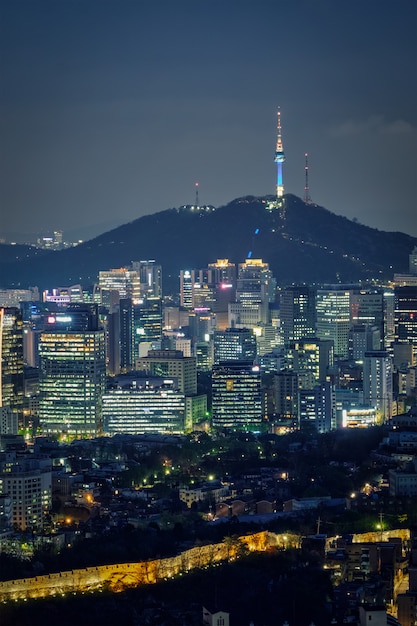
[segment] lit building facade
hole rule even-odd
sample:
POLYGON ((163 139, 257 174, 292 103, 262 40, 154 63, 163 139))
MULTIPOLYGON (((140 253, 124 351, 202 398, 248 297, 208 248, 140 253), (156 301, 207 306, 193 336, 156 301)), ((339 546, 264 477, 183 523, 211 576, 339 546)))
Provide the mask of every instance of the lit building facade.
POLYGON ((10 407, 13 412, 17 414, 19 421, 22 419, 23 414, 24 392, 24 386, 23 369, 24 365, 23 354, 23 320, 21 312, 17 307, 1 307, 0 313, 0 407, 10 407))
POLYGON ((269 303, 274 301, 275 297, 276 283, 268 264, 259 259, 246 259, 246 261, 238 265, 238 271, 236 289, 236 302, 248 308, 253 307, 259 309, 259 316, 258 323, 265 324, 269 322, 269 303))
POLYGON ((365 353, 365 357, 363 367, 363 390, 364 402, 367 407, 376 407, 378 424, 384 422, 392 417, 393 385, 393 369, 392 356, 386 351, 371 351, 365 353))
POLYGON ((146 373, 156 376, 161 376, 165 378, 176 378, 178 381, 178 387, 180 391, 186 395, 197 395, 197 366, 195 357, 184 357, 182 352, 177 350, 150 350, 147 357, 138 358, 136 364, 136 369, 146 371, 146 373))
MULTIPOLYGON (((60 323, 57 317, 50 316, 47 330, 41 333, 40 344, 40 423, 45 433, 60 433, 72 436, 94 436, 102 432, 102 398, 105 388, 106 363, 105 358, 105 331, 98 327, 97 320, 93 313, 86 328, 77 317, 76 312, 68 309, 60 323), (80 325, 85 328, 81 330, 72 330, 80 325), (66 328, 59 328, 62 323, 66 328)), ((80 311, 82 319, 84 312, 80 311)))
POLYGON ((318 433, 323 433, 328 432, 336 427, 336 400, 334 387, 330 382, 324 381, 310 390, 301 389, 299 392, 299 410, 300 428, 303 429, 308 425, 314 426, 318 433))
POLYGON ((279 421, 288 420, 298 425, 299 403, 299 380, 298 375, 295 371, 283 370, 274 374, 273 379, 273 397, 275 414, 279 421))
POLYGON ((299 384, 300 388, 311 389, 317 384, 325 380, 328 375, 330 369, 334 364, 334 348, 332 340, 322 340, 315 338, 309 339, 302 339, 298 341, 294 341, 287 344, 286 355, 286 363, 288 368, 296 372, 299 377, 299 384))
POLYGON ((109 390, 103 395, 103 428, 104 432, 111 435, 116 433, 135 434, 151 433, 166 434, 183 434, 185 429, 185 398, 184 394, 171 388, 161 388, 154 389, 138 389, 134 388, 109 390))
POLYGON ((280 327, 284 344, 301 339, 315 336, 315 327, 316 323, 315 316, 315 294, 314 290, 307 286, 300 286, 288 287, 280 292, 280 327))
POLYGON ((45 461, 34 458, 25 459, 4 453, 0 455, 0 494, 9 496, 11 500, 11 523, 22 531, 28 529, 41 530, 45 517, 50 512, 52 501, 52 478, 50 460, 45 461))
POLYGON ((316 297, 316 334, 319 339, 326 339, 334 341, 334 349, 335 357, 344 358, 348 358, 348 335, 351 323, 350 308, 350 291, 345 289, 318 289, 316 297))
POLYGON ((110 292, 117 291, 120 298, 126 298, 130 297, 135 304, 140 298, 140 279, 139 272, 135 270, 124 268, 118 268, 99 272, 99 287, 101 292, 102 304, 107 305, 109 304, 110 292))
POLYGON ((394 291, 395 297, 395 340, 401 343, 409 343, 413 345, 414 354, 417 352, 417 286, 403 286, 401 287, 396 287, 394 291))
POLYGON ((258 367, 254 367, 244 362, 229 362, 212 366, 212 423, 214 427, 246 431, 262 431, 264 421, 260 371, 258 367))
POLYGON ((161 298, 162 296, 162 268, 160 264, 157 264, 155 260, 142 260, 133 262, 132 261, 131 268, 139 273, 140 289, 142 297, 151 296, 161 298))
POLYGON ((214 349, 214 364, 226 361, 236 361, 247 362, 253 364, 256 358, 257 351, 256 338, 252 330, 247 328, 228 328, 224 331, 215 331, 213 335, 214 349))
POLYGON ((162 335, 162 302, 160 297, 148 296, 144 298, 133 307, 133 330, 134 352, 135 359, 140 357, 140 344, 146 343, 151 345, 160 340, 162 335))

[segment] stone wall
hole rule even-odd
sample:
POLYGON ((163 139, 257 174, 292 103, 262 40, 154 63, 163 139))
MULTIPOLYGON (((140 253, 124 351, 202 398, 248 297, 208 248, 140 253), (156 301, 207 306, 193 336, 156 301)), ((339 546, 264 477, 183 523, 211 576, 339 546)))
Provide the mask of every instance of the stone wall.
MULTIPOLYGON (((79 592, 83 593, 104 590, 118 592, 130 587, 151 584, 188 572, 193 569, 236 558, 243 549, 252 552, 264 551, 271 547, 284 548, 300 546, 300 536, 293 534, 277 534, 266 531, 236 538, 232 537, 220 543, 197 546, 183 552, 174 557, 135 563, 126 563, 85 568, 22 579, 0 582, 0 601, 5 601, 44 597, 79 592)), ((404 540, 410 538, 410 532, 407 530, 383 531, 383 540, 388 541, 390 537, 399 537, 404 540)), ((353 535, 353 542, 381 541, 381 533, 368 533, 363 535, 353 535)))
POLYGON ((77 592, 88 592, 106 589, 116 592, 121 591, 126 588, 155 583, 189 571, 193 569, 236 558, 242 547, 250 551, 262 551, 270 547, 280 545, 279 537, 275 534, 264 531, 252 535, 231 539, 221 543, 198 546, 192 548, 174 557, 149 561, 92 567, 9 581, 0 582, 0 601, 6 601, 60 595, 77 592))

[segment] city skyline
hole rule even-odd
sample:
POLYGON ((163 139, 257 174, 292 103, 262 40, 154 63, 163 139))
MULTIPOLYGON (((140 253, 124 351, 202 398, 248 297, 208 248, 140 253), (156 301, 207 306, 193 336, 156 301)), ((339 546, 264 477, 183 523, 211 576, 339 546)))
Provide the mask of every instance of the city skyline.
POLYGON ((282 135, 286 158, 283 170, 285 192, 304 196, 304 154, 308 151, 311 200, 333 212, 381 230, 397 230, 417 236, 415 164, 417 160, 417 91, 415 87, 417 46, 415 2, 405 0, 394 8, 386 1, 344 5, 300 0, 290 5, 264 0, 256 5, 251 2, 154 2, 36 2, 6 0, 0 7, 0 65, 3 87, 0 98, 2 148, 0 152, 2 232, 22 233, 95 227, 99 233, 147 214, 194 202, 197 180, 200 203, 221 206, 242 195, 274 195, 276 178, 275 152, 277 107, 281 109, 282 135))

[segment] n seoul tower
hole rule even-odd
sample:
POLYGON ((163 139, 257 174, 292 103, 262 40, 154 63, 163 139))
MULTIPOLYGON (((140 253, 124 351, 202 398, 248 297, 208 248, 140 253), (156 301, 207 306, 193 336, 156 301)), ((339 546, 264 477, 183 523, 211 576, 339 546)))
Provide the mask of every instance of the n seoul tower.
POLYGON ((284 194, 283 177, 282 173, 283 165, 285 158, 282 141, 281 128, 281 117, 280 110, 278 107, 277 118, 277 139, 275 155, 274 161, 277 163, 277 180, 276 191, 277 203, 280 202, 284 194))

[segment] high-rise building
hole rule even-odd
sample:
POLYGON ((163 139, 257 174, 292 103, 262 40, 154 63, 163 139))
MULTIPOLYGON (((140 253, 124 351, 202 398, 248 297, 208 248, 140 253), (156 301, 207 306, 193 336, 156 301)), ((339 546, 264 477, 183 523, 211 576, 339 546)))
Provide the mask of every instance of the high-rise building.
POLYGON ((165 434, 183 434, 185 429, 185 395, 179 391, 174 389, 172 384, 166 384, 159 387, 146 387, 142 389, 135 386, 127 387, 125 386, 107 390, 103 397, 103 431, 109 434, 121 433, 134 434, 152 433, 165 434))
POLYGON ((181 351, 175 350, 149 350, 147 357, 138 358, 136 362, 136 369, 145 371, 149 374, 166 378, 176 378, 178 381, 178 387, 180 391, 186 395, 197 395, 197 370, 195 357, 185 357, 181 351))
POLYGON ((194 270, 180 270, 180 306, 192 311, 194 307, 194 295, 193 291, 194 279, 194 270))
POLYGON ((314 338, 290 342, 287 347, 286 354, 287 367, 298 374, 300 388, 307 389, 311 389, 320 382, 324 382, 329 374, 330 369, 334 364, 334 348, 332 340, 322 340, 314 338))
POLYGON ((380 335, 380 343, 376 349, 382 349, 384 342, 384 333, 385 329, 384 318, 384 294, 382 290, 375 289, 371 290, 357 289, 352 289, 350 297, 351 317, 351 325, 362 325, 368 327, 376 327, 380 335))
POLYGON ((330 382, 326 381, 309 390, 301 389, 299 393, 299 410, 300 428, 305 429, 307 425, 311 425, 315 427, 318 433, 323 433, 328 432, 336 427, 336 400, 334 387, 330 382))
POLYGON ((134 304, 135 303, 140 300, 140 279, 138 271, 126 268, 118 268, 99 272, 99 287, 101 292, 102 302, 105 306, 109 306, 110 292, 117 291, 120 298, 131 298, 134 304))
POLYGON ((298 424, 298 416, 299 410, 298 406, 299 390, 299 380, 298 375, 295 371, 287 370, 283 370, 274 374, 273 379, 273 397, 275 414, 279 421, 288 420, 294 424, 298 424))
POLYGON ((238 361, 253 364, 256 358, 256 338, 252 330, 247 328, 229 328, 224 331, 214 331, 213 337, 214 347, 214 363, 216 364, 227 361, 238 361))
POLYGON ((212 425, 217 428, 225 428, 233 430, 252 431, 256 432, 262 430, 264 421, 264 413, 261 389, 261 379, 259 367, 255 367, 247 363, 237 361, 217 364, 213 366, 212 375, 212 425))
POLYGON ((0 407, 10 407, 13 412, 17 414, 20 423, 23 416, 24 390, 24 372, 23 349, 23 320, 21 311, 17 308, 13 307, 1 307, 0 313, 0 407))
POLYGON ((283 289, 280 293, 280 326, 284 344, 301 339, 315 336, 315 328, 316 324, 315 315, 315 293, 313 289, 307 286, 296 286, 283 289))
POLYGON ((349 359, 357 361, 363 361, 366 352, 369 351, 379 350, 381 347, 381 337, 379 328, 375 326, 369 326, 361 324, 355 324, 349 329, 348 344, 348 351, 349 359))
POLYGON ((150 346, 161 340, 162 332, 162 301, 160 297, 148 296, 139 301, 133 308, 134 316, 134 330, 133 334, 134 342, 134 350, 135 358, 139 358, 140 354, 140 345, 143 344, 150 346))
POLYGON ((384 348, 387 349, 395 339, 395 298, 394 291, 390 290, 385 290, 383 294, 384 308, 384 348))
POLYGON ((162 269, 161 265, 157 264, 155 260, 142 260, 140 261, 132 262, 131 269, 138 272, 140 281, 140 289, 142 297, 150 296, 155 297, 162 298, 162 269))
POLYGON ((253 259, 249 258, 243 263, 239 264, 236 291, 236 302, 248 308, 253 307, 258 308, 260 316, 258 322, 265 324, 269 322, 269 303, 275 301, 276 282, 270 269, 268 263, 263 262, 262 259, 253 259))
POLYGON ((216 316, 216 325, 219 330, 224 330, 229 326, 228 315, 228 307, 230 303, 234 302, 236 291, 236 265, 232 263, 227 259, 218 259, 215 263, 209 264, 208 268, 211 273, 211 282, 215 290, 215 300, 212 309, 216 316))
POLYGON ((392 417, 393 383, 393 367, 391 355, 386 351, 366 351, 363 367, 363 393, 365 405, 369 407, 375 407, 377 412, 377 419, 379 423, 384 422, 392 417))
POLYGON ((135 362, 134 351, 134 309, 131 298, 120 299, 119 313, 120 321, 120 370, 124 373, 131 371, 134 367, 135 362))
POLYGON ((334 341, 334 347, 335 357, 344 358, 348 358, 348 335, 351 323, 350 308, 350 291, 345 288, 332 288, 330 289, 321 289, 317 290, 316 303, 316 334, 319 339, 328 339, 334 341))
POLYGON ((21 530, 31 529, 36 530, 41 530, 46 516, 50 512, 52 501, 52 477, 50 459, 36 459, 33 454, 25 457, 18 457, 15 452, 2 452, 0 456, 0 494, 11 496, 11 523, 21 530))
POLYGON ((94 436, 102 432, 102 398, 105 388, 105 334, 103 329, 99 327, 96 305, 70 305, 63 315, 49 316, 46 330, 42 332, 40 340, 40 423, 45 433, 57 433, 72 436, 94 436))
POLYGON ((401 286, 395 288, 394 292, 395 296, 395 340, 401 343, 411 343, 414 347, 414 352, 417 353, 417 286, 401 286))

